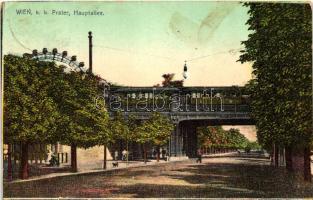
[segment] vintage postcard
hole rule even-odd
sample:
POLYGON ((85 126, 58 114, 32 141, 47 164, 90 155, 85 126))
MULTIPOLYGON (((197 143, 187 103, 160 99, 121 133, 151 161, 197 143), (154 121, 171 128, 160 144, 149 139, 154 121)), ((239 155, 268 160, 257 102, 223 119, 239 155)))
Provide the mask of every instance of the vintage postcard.
POLYGON ((142 198, 313 198, 312 167, 313 144, 312 127, 312 10, 310 2, 211 1, 5 1, 1 3, 1 106, 1 117, 2 142, 1 151, 2 197, 6 199, 37 198, 45 199, 142 198))

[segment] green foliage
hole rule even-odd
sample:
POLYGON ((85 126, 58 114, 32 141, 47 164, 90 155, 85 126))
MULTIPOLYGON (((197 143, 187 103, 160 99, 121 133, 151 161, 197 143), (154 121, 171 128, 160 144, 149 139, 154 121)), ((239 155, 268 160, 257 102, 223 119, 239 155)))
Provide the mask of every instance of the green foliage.
POLYGON ((248 142, 245 148, 252 150, 260 150, 261 148, 261 146, 257 143, 259 142, 248 142))
POLYGON ((201 127, 197 130, 198 138, 198 145, 200 148, 203 147, 207 148, 211 147, 220 148, 229 148, 242 149, 246 147, 249 142, 245 136, 241 134, 239 130, 237 129, 233 129, 225 130, 220 126, 209 126, 207 127, 201 127))
POLYGON ((117 140, 123 140, 129 142, 136 142, 140 136, 140 135, 136 133, 136 129, 139 125, 139 123, 136 119, 134 115, 129 115, 127 119, 123 117, 122 113, 119 111, 114 113, 114 117, 110 120, 109 125, 109 129, 112 136, 111 142, 113 143, 117 140))
POLYGON ((155 144, 157 146, 161 146, 165 144, 166 144, 169 139, 170 135, 173 130, 174 126, 171 122, 167 117, 160 114, 160 113, 154 112, 149 119, 145 121, 140 125, 136 127, 135 132, 139 135, 136 139, 137 142, 142 144, 151 143, 155 144))
POLYGON ((243 42, 245 49, 240 57, 240 62, 252 62, 253 72, 255 76, 247 85, 248 90, 250 91, 252 100, 251 105, 254 119, 255 118, 258 136, 258 140, 264 147, 269 146, 273 143, 284 145, 296 144, 299 145, 307 145, 312 139, 312 51, 311 47, 312 41, 312 18, 310 4, 261 3, 244 3, 250 8, 249 12, 250 18, 247 22, 251 31, 248 40, 243 42))
POLYGON ((54 143, 58 141, 62 143, 86 148, 97 144, 106 142, 111 136, 108 130, 108 116, 106 111, 97 109, 94 102, 94 98, 101 93, 99 86, 99 81, 97 77, 90 74, 86 74, 75 72, 65 73, 63 66, 58 66, 52 62, 40 62, 38 61, 11 55, 6 55, 4 59, 4 120, 5 132, 4 137, 6 142, 50 143, 54 143))
POLYGON ((114 116, 110 121, 109 125, 111 133, 113 137, 112 142, 114 142, 117 140, 122 140, 132 142, 137 142, 143 144, 151 143, 157 146, 160 146, 166 144, 172 131, 173 131, 173 126, 170 120, 166 117, 158 113, 153 113, 149 119, 140 123, 135 118, 132 114, 126 120, 123 116, 121 112, 116 112, 114 116))
POLYGON ((127 122, 124 118, 121 112, 115 112, 115 113, 114 117, 110 120, 110 125, 109 123, 111 134, 112 132, 113 139, 112 137, 112 142, 114 142, 117 140, 124 140, 128 139, 130 132, 130 128, 127 123, 127 122))
POLYGON ((112 138, 111 133, 108 128, 109 126, 109 117, 106 111, 103 109, 96 108, 95 101, 95 97, 101 94, 99 79, 95 76, 91 74, 85 74, 81 72, 71 72, 64 75, 60 80, 61 83, 56 82, 54 94, 55 100, 58 104, 58 108, 63 117, 62 122, 59 124, 60 132, 62 132, 61 141, 63 144, 74 145, 85 148, 91 147, 97 145, 105 144, 112 138))
POLYGON ((54 80, 54 77, 56 77, 63 73, 63 68, 55 66, 55 63, 39 62, 11 55, 5 55, 4 58, 4 140, 11 143, 18 142, 32 143, 33 142, 53 142, 57 140, 57 128, 56 124, 60 122, 61 118, 60 114, 57 110, 57 103, 53 101, 53 97, 50 96, 51 84, 54 80))
POLYGON ((132 115, 132 114, 128 116, 127 122, 127 126, 129 130, 129 132, 127 136, 127 139, 130 141, 135 142, 138 136, 135 131, 137 126, 139 126, 139 122, 134 115, 132 115))
POLYGON ((165 79, 162 82, 162 86, 165 87, 183 87, 183 82, 185 81, 181 80, 172 80, 174 79, 174 75, 176 74, 170 73, 168 74, 164 74, 161 76, 165 79))

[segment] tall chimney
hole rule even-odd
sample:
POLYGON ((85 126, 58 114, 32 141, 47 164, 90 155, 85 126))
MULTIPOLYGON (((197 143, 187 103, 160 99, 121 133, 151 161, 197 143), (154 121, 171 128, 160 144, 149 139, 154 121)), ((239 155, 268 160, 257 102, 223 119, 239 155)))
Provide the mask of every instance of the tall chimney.
POLYGON ((89 36, 88 34, 89 42, 89 73, 92 73, 92 32, 90 31, 88 32, 89 36))

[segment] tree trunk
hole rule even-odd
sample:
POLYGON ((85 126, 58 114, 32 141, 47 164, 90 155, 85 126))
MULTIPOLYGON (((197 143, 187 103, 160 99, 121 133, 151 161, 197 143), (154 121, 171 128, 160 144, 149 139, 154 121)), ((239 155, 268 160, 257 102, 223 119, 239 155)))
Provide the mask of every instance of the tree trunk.
POLYGON ((71 146, 71 171, 73 172, 75 172, 79 171, 77 169, 77 146, 73 144, 71 146))
POLYGON ((144 162, 146 165, 147 159, 147 154, 146 145, 145 144, 143 145, 144 149, 144 162))
POLYGON ((157 162, 159 162, 160 158, 160 148, 161 147, 157 146, 157 162))
POLYGON ((311 174, 311 170, 310 155, 310 147, 305 147, 304 150, 304 180, 310 182, 312 181, 311 174))
POLYGON ((106 169, 107 168, 106 164, 107 160, 107 156, 106 145, 104 145, 104 158, 103 165, 103 169, 106 169))
POLYGON ((8 164, 7 168, 8 167, 7 169, 8 177, 7 176, 8 181, 12 181, 12 157, 11 152, 12 154, 11 149, 11 144, 8 144, 8 156, 7 154, 8 158, 8 164))
POLYGON ((286 165, 286 169, 291 172, 292 170, 293 172, 292 161, 292 147, 290 146, 286 146, 285 149, 285 155, 286 165))
POLYGON ((20 172, 20 178, 23 179, 27 179, 29 174, 28 173, 28 143, 21 143, 21 155, 20 172))
POLYGON ((278 162, 279 164, 279 157, 278 159, 279 153, 279 148, 275 143, 274 146, 274 166, 277 167, 279 166, 278 162))
POLYGON ((292 151, 292 165, 294 173, 298 175, 304 179, 306 181, 311 181, 311 176, 310 157, 310 148, 308 147, 299 147, 297 148, 293 148, 292 151))

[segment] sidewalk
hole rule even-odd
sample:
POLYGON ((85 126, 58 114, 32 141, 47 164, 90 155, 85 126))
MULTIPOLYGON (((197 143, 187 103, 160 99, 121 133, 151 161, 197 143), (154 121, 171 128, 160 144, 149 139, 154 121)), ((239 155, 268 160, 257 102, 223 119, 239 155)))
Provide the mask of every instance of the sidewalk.
POLYGON ((203 154, 202 157, 205 158, 215 157, 226 156, 236 155, 238 153, 236 152, 228 152, 226 153, 222 153, 208 154, 203 154))
MULTIPOLYGON (((113 167, 112 162, 116 162, 111 160, 107 161, 107 169, 103 170, 103 160, 101 161, 91 163, 88 165, 85 164, 81 166, 78 166, 78 172, 64 172, 54 173, 38 176, 33 176, 28 179, 23 180, 21 179, 17 179, 10 182, 5 181, 5 183, 13 183, 26 182, 39 180, 66 176, 73 176, 87 174, 93 174, 97 173, 110 172, 123 169, 139 167, 155 165, 170 163, 184 161, 189 160, 191 161, 196 159, 197 158, 179 157, 172 157, 171 156, 170 161, 165 161, 161 159, 158 163, 156 160, 149 160, 146 164, 142 161, 127 161, 123 161, 119 160, 118 163, 118 167, 113 167)), ((238 153, 234 152, 228 152, 230 153, 225 153, 207 154, 203 155, 203 158, 210 158, 226 156, 232 156, 238 153)))
MULTIPOLYGON (((120 161, 119 159, 118 163, 118 167, 113 167, 112 162, 116 162, 114 161, 107 161, 107 169, 97 168, 93 169, 89 169, 89 167, 87 166, 83 166, 82 168, 78 168, 78 172, 71 172, 53 173, 39 176, 35 176, 31 177, 28 179, 17 179, 10 182, 6 181, 3 182, 8 183, 8 184, 12 183, 16 183, 33 181, 52 178, 58 177, 69 176, 73 176, 87 174, 92 174, 106 172, 110 172, 129 168, 133 168, 138 167, 155 165, 164 164, 171 162, 175 162, 183 160, 171 161, 167 161, 161 160, 158 162, 155 160, 149 160, 146 164, 142 161, 127 161, 120 161)), ((90 164, 95 166, 95 163, 90 164)), ((103 162, 101 166, 102 168, 103 166, 103 162)))

